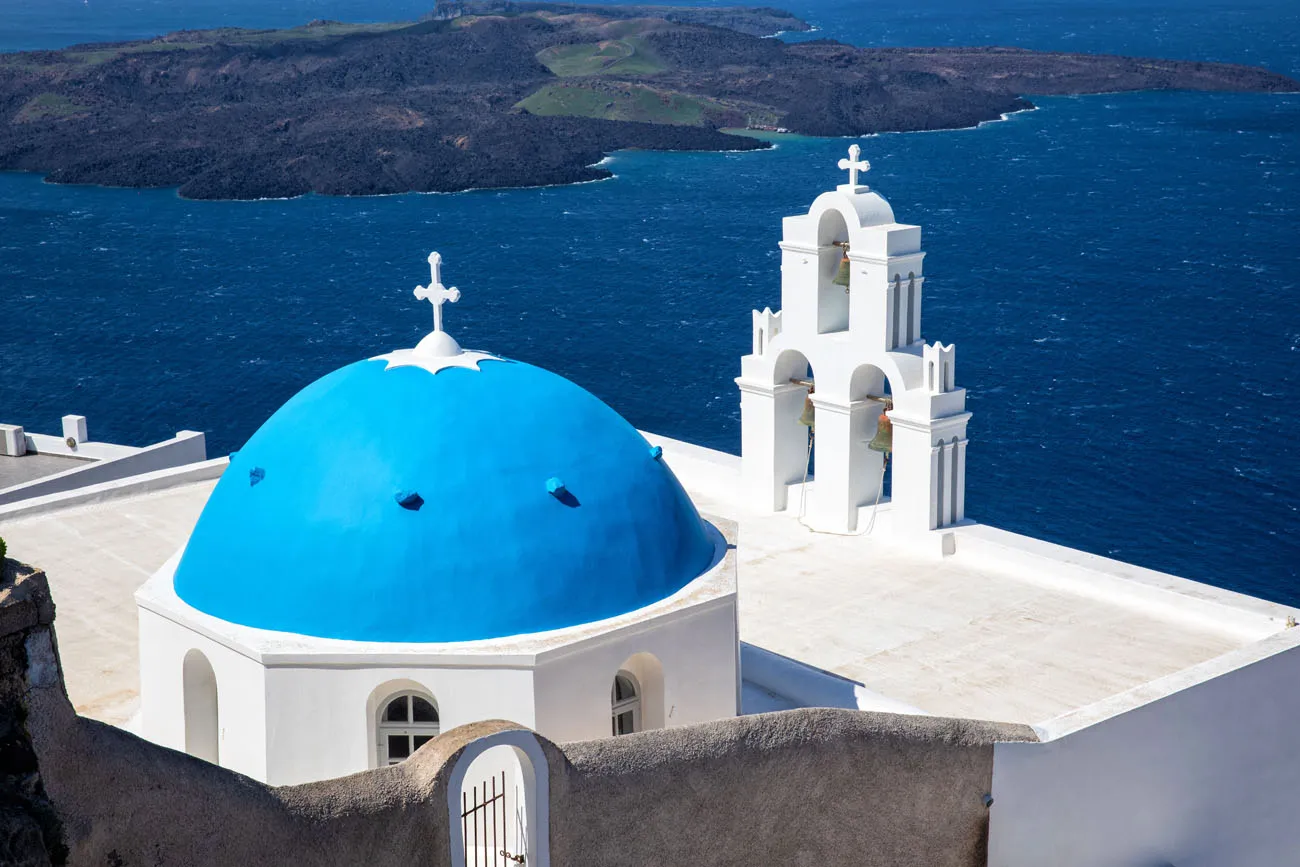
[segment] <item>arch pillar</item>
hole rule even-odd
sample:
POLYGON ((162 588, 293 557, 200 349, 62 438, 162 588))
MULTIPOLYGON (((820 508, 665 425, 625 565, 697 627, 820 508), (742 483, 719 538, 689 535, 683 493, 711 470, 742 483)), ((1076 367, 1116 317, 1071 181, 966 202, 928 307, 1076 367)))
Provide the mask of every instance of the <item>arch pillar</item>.
POLYGON ((879 404, 871 400, 840 401, 813 394, 811 398, 816 412, 816 483, 811 491, 807 522, 819 530, 846 533, 857 531, 859 506, 873 501, 880 483, 882 457, 865 446, 874 432, 874 423, 879 413, 879 404))
POLYGON ((895 531, 903 533, 921 533, 953 524, 964 519, 966 428, 971 413, 964 412, 935 419, 917 419, 893 410, 888 413, 893 425, 893 468, 892 507, 895 531))
POLYGON ((741 431, 743 463, 743 480, 749 496, 762 508, 781 511, 787 507, 788 485, 803 481, 807 457, 807 428, 797 423, 807 391, 805 387, 787 382, 774 384, 742 378, 735 379, 741 394, 741 431))

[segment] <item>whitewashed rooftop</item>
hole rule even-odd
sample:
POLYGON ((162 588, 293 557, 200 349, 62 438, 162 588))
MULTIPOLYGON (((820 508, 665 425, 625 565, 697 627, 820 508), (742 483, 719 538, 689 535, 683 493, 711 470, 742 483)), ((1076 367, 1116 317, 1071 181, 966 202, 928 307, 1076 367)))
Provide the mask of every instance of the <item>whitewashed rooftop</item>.
MULTIPOLYGON (((56 631, 70 699, 80 713, 117 725, 127 724, 138 708, 139 677, 135 590, 177 550, 192 529, 215 483, 215 477, 95 502, 96 490, 0 508, 0 536, 7 541, 9 556, 47 571, 56 608, 56 631)), ((183 479, 196 474, 163 471, 183 479)))
MULTIPOLYGON (((809 531, 790 513, 758 513, 740 495, 740 458, 651 435, 702 512, 737 521, 740 630, 742 641, 826 671, 859 685, 857 706, 897 709, 900 703, 929 714, 1039 724, 1244 647, 1285 629, 1290 608, 983 526, 954 528, 955 553, 916 553, 888 544, 888 504, 883 505, 872 535, 840 536, 809 531)), ((789 501, 798 510, 797 487, 789 501)))
MULTIPOLYGON (((889 506, 883 506, 873 536, 814 535, 789 514, 758 514, 747 507, 740 493, 738 458, 651 435, 702 511, 737 522, 741 638, 747 647, 744 698, 747 712, 810 703, 756 672, 770 660, 821 679, 823 703, 1040 724, 1244 648, 1283 630, 1292 609, 978 525, 955 529, 955 554, 911 553, 886 543, 889 506)), ((139 704, 135 590, 184 543, 224 464, 214 462, 0 509, 0 530, 13 556, 47 571, 58 611, 57 630, 70 696, 80 712, 114 724, 128 724, 139 704)))

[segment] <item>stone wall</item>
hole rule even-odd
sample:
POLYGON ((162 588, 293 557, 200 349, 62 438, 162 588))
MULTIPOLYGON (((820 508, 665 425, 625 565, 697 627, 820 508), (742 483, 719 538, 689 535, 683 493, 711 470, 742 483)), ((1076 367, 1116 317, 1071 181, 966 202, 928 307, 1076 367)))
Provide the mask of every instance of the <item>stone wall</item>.
MULTIPOLYGON (((550 768, 550 864, 571 865, 862 865, 973 867, 986 863, 988 815, 983 796, 990 790, 994 741, 1033 739, 1027 728, 944 719, 814 709, 748 717, 612 739, 557 746, 539 737, 550 768)), ((48 587, 42 574, 6 560, 0 597, 0 864, 112 867, 323 865, 450 864, 447 783, 462 749, 485 735, 519 726, 495 720, 447 731, 401 765, 308 785, 274 788, 75 714, 63 688, 48 587)))
POLYGON ((990 792, 995 741, 1033 739, 1028 728, 960 720, 831 709, 804 709, 562 746, 565 767, 552 770, 552 864, 721 865, 860 865, 864 867, 973 867, 986 864, 988 817, 985 795, 990 792))
POLYGON ((0 864, 27 865, 45 865, 64 862, 67 854, 62 825, 46 791, 35 748, 29 733, 27 640, 31 637, 50 634, 54 616, 54 609, 43 574, 20 568, 12 559, 0 562, 0 864))

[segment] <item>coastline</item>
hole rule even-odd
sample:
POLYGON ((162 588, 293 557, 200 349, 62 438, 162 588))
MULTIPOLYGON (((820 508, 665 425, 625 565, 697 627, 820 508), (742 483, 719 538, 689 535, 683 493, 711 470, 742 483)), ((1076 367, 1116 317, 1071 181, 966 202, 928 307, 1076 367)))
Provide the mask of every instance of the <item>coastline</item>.
MULTIPOLYGON (((611 170, 606 176, 569 182, 480 187, 468 187, 457 190, 408 190, 395 192, 332 194, 310 191, 294 196, 271 196, 251 198, 192 198, 179 195, 179 186, 144 187, 93 183, 67 183, 48 180, 50 172, 19 169, 0 169, 4 173, 35 175, 40 177, 42 183, 60 187, 85 187, 110 190, 170 191, 183 201, 220 203, 239 202, 253 203, 294 201, 314 196, 346 199, 391 198, 411 195, 428 196, 450 196, 471 193, 488 193, 573 187, 615 180, 620 176, 611 170)), ((817 136, 800 133, 732 128, 718 130, 727 134, 764 141, 769 147, 736 149, 679 149, 630 147, 613 150, 584 168, 604 168, 614 162, 619 153, 642 151, 712 154, 759 154, 778 150, 783 142, 803 140, 854 140, 897 135, 913 135, 970 131, 1012 120, 1014 116, 1043 110, 1043 106, 1031 103, 1028 107, 1000 113, 999 117, 984 120, 966 126, 919 130, 889 130, 839 136, 817 136)), ((1199 91, 1156 90, 1142 91, 1112 91, 1082 94, 1052 95, 1046 98, 1063 99, 1086 99, 1105 96, 1121 96, 1156 93, 1195 93, 1199 91)), ((1300 95, 1298 91, 1275 93, 1282 96, 1300 95)))

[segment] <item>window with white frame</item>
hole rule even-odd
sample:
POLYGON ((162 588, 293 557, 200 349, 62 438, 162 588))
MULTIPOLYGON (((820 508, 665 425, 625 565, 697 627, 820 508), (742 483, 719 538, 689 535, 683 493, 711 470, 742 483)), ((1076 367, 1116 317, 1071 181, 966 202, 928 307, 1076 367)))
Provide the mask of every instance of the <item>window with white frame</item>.
POLYGON ((611 693, 612 723, 612 734, 616 736, 632 733, 641 730, 641 697, 636 678, 628 671, 619 671, 614 680, 611 693))
POLYGON ((382 706, 377 727, 378 741, 378 762, 381 766, 400 763, 414 753, 419 747, 440 733, 440 724, 438 710, 431 697, 415 693, 403 693, 391 698, 382 706))

